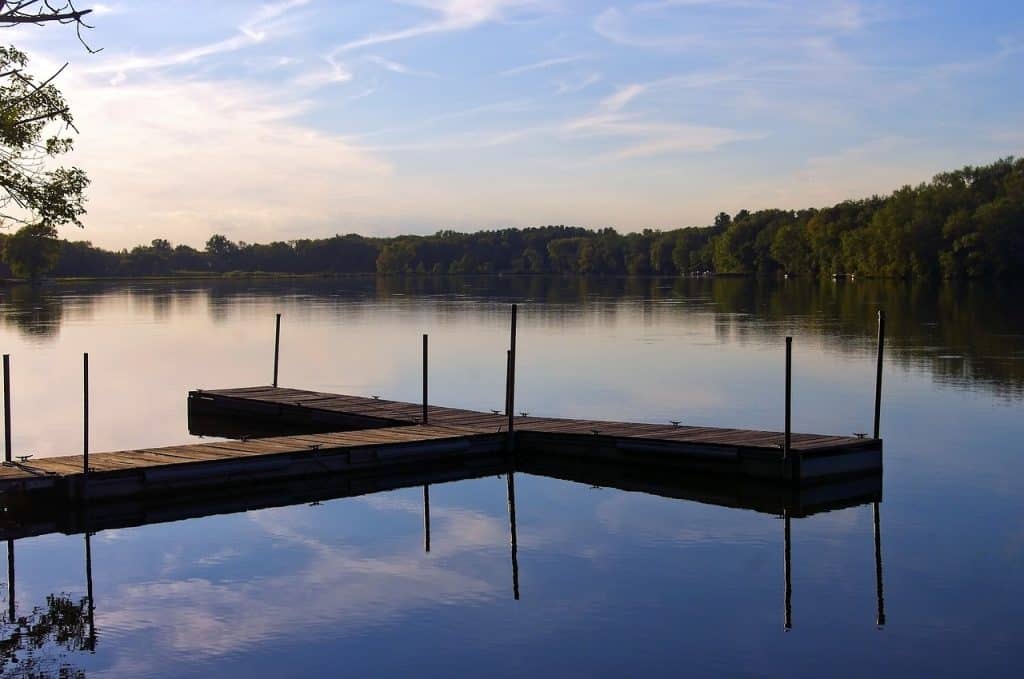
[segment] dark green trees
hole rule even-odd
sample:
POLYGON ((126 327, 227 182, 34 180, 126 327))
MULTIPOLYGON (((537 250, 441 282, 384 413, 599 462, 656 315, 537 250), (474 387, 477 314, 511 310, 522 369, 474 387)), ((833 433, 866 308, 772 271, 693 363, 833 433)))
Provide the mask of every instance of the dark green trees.
POLYGON ((15 233, 4 240, 3 249, 4 260, 15 276, 35 280, 42 274, 51 270, 57 261, 60 249, 55 227, 37 223, 24 226, 15 233))
POLYGON ((86 244, 55 240, 53 231, 34 227, 0 239, 15 275, 36 276, 56 260, 54 274, 101 276, 169 275, 179 272, 230 272, 429 274, 546 274, 598 276, 719 274, 828 276, 845 273, 883 277, 1003 277, 1024 275, 1024 160, 1004 159, 990 165, 940 174, 929 183, 901 188, 889 196, 847 201, 823 209, 740 211, 731 216, 720 212, 711 226, 621 233, 609 228, 596 231, 563 225, 466 233, 444 230, 431 235, 369 238, 354 234, 262 244, 237 243, 220 234, 211 237, 202 251, 160 239, 128 251, 108 252, 86 244))

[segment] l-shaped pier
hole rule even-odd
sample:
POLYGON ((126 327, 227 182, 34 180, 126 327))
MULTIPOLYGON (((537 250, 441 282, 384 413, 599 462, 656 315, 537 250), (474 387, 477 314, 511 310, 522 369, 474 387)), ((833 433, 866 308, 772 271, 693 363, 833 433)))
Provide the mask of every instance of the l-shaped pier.
POLYGON ((353 472, 422 467, 439 464, 487 465, 498 455, 510 454, 540 461, 551 460, 626 464, 800 486, 881 472, 882 440, 870 438, 793 433, 787 455, 783 433, 711 427, 498 415, 490 413, 377 399, 276 387, 251 387, 191 392, 188 397, 190 429, 193 433, 235 438, 188 445, 90 454, 87 472, 83 455, 23 460, 0 466, 0 495, 7 504, 19 497, 45 494, 60 498, 99 500, 174 493, 353 472), (277 430, 291 435, 266 437, 277 430))

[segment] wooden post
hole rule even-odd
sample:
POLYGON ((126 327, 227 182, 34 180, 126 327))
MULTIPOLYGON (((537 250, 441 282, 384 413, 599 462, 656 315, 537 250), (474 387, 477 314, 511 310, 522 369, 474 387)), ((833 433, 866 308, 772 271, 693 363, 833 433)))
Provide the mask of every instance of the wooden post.
POLYGON ((4 401, 5 450, 5 462, 12 463, 11 409, 10 384, 10 358, 9 354, 3 354, 3 379, 4 401))
POLYGON ((881 542, 880 513, 879 502, 874 502, 873 507, 874 541, 877 611, 877 615, 876 624, 880 627, 885 625, 886 619, 884 605, 881 542))
POLYGON ((510 528, 510 538, 514 600, 520 600, 518 558, 517 553, 517 532, 515 498, 514 473, 510 471, 507 474, 507 495, 509 512, 510 528))
POLYGON ((89 354, 84 352, 83 357, 83 457, 83 473, 88 477, 89 469, 89 354))
POLYGON ((13 539, 7 539, 8 573, 8 598, 9 602, 8 619, 12 624, 15 620, 16 611, 15 600, 15 566, 14 543, 13 539))
POLYGON ((791 452, 791 407, 792 385, 792 337, 786 337, 785 391, 785 418, 784 451, 784 459, 789 459, 791 452))
POLYGON ((428 335, 423 333, 422 340, 422 422, 424 425, 428 423, 428 335))
POLYGON ((508 426, 508 430, 510 434, 513 432, 514 422, 514 403, 515 381, 516 341, 517 311, 517 304, 512 304, 511 311, 511 318, 510 341, 508 372, 508 400, 507 404, 508 426))
POLYGON ((423 489, 424 505, 424 540, 425 552, 430 553, 430 518, 429 495, 429 485, 424 485, 423 489))
POLYGON ((880 438, 880 417, 882 386, 884 341, 885 321, 885 312, 879 309, 878 314, 877 362, 876 376, 873 436, 876 440, 880 438))
POLYGON ((278 384, 279 354, 280 340, 281 314, 277 312, 276 316, 275 339, 274 355, 273 378, 272 386, 276 388, 278 384))
POLYGON ((792 604, 791 561, 791 537, 790 516, 788 510, 784 510, 784 568, 785 590, 784 617, 784 629, 788 631, 792 628, 792 604))

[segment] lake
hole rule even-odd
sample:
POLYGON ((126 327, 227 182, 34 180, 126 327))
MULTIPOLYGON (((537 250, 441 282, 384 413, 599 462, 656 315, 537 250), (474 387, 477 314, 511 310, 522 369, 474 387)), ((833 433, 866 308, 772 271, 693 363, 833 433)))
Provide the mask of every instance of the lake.
POLYGON ((270 383, 276 313, 282 313, 281 386, 418 401, 421 333, 430 333, 431 402, 481 410, 502 408, 510 302, 519 302, 516 409, 530 414, 779 430, 783 425, 784 337, 793 336, 793 429, 838 434, 872 431, 877 309, 888 314, 882 424, 885 466, 876 555, 874 507, 869 503, 791 520, 790 629, 785 622, 784 520, 769 513, 515 473, 517 600, 514 595, 507 477, 497 475, 430 485, 430 552, 424 549, 424 496, 420 487, 100 532, 89 538, 89 576, 83 535, 48 534, 15 542, 15 616, 2 615, 2 676, 465 676, 820 676, 1020 675, 1024 610, 1024 320, 1021 288, 994 284, 722 279, 373 278, 49 284, 0 288, 0 349, 11 356, 14 452, 44 457, 81 451, 81 353, 90 352, 92 451, 189 443, 186 391, 270 383), (83 627, 88 579, 92 579, 95 638, 83 627))

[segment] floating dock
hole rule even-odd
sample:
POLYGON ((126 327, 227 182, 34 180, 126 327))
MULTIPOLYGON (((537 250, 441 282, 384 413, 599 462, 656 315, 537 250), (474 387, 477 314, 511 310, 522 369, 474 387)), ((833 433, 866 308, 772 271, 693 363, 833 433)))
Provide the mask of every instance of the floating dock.
POLYGON ((492 463, 496 455, 507 454, 543 463, 547 458, 584 464, 597 462, 659 467, 680 472, 718 475, 800 486, 881 472, 883 443, 880 439, 793 433, 787 456, 782 433, 721 428, 502 415, 461 409, 275 387, 252 387, 189 393, 188 401, 190 429, 193 433, 237 438, 198 444, 90 454, 86 474, 82 455, 16 461, 0 466, 0 495, 8 505, 11 498, 44 493, 67 499, 108 500, 373 470, 425 467, 443 463, 466 465, 492 463), (286 431, 291 435, 259 438, 273 431, 286 431))
POLYGON ((785 433, 779 432, 693 426, 671 423, 658 424, 503 415, 469 410, 276 387, 254 387, 189 393, 190 430, 196 434, 234 436, 259 435, 259 430, 271 423, 289 430, 341 431, 354 429, 392 431, 427 423, 431 426, 451 427, 483 437, 504 433, 516 452, 593 460, 669 466, 685 470, 802 484, 877 471, 882 469, 882 440, 866 437, 792 433, 789 454, 784 450, 785 433), (508 437, 510 423, 514 434, 508 437))

